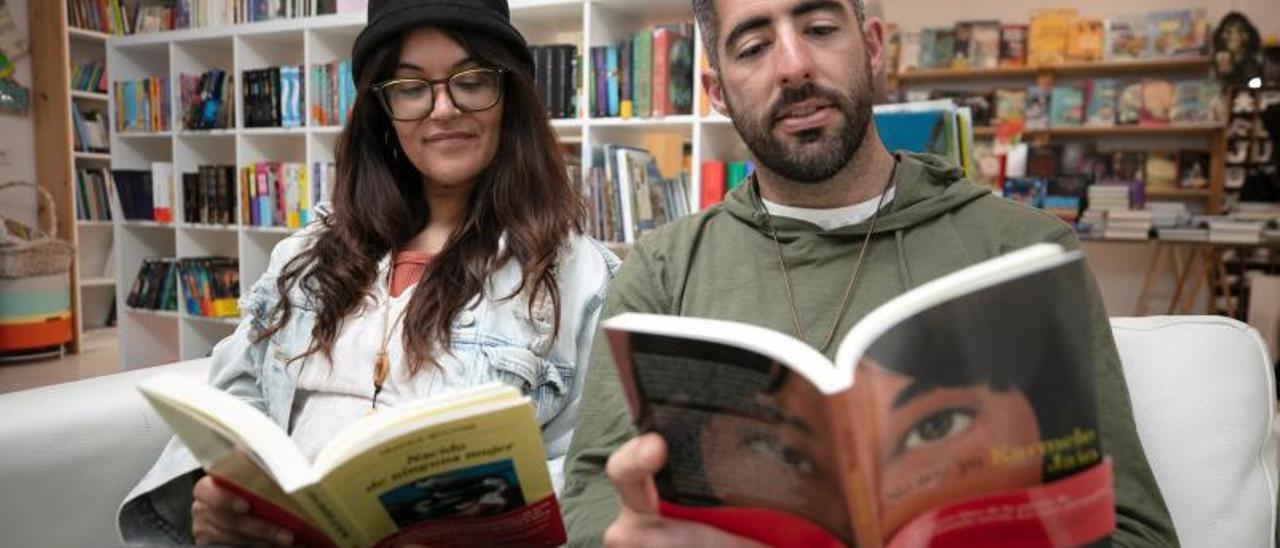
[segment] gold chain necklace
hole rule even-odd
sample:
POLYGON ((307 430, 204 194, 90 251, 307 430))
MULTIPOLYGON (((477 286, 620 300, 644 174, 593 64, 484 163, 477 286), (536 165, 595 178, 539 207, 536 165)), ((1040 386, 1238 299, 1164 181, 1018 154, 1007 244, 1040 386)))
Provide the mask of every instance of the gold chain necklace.
MULTIPOLYGON (((897 168, 896 157, 892 170, 878 201, 852 273, 849 283, 840 302, 834 312, 834 319, 821 345, 817 349, 824 353, 832 341, 845 312, 846 306, 857 283, 865 255, 876 226, 879 215, 889 191, 893 186, 897 168)), ((808 339, 800 321, 798 309, 794 296, 788 270, 774 226, 772 214, 763 206, 784 283, 785 293, 792 317, 795 332, 800 339, 807 343, 808 339)))

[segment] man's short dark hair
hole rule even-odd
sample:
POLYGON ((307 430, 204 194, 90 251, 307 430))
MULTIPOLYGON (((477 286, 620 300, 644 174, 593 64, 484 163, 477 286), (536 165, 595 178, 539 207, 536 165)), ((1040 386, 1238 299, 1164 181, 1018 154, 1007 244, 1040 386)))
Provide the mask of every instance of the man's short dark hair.
MULTIPOLYGON (((692 0, 692 5, 696 21, 702 33, 704 49, 712 67, 718 67, 718 52, 716 48, 719 34, 719 26, 714 0, 692 0)), ((847 0, 853 8, 856 18, 860 23, 865 21, 865 12, 863 0, 847 0)))

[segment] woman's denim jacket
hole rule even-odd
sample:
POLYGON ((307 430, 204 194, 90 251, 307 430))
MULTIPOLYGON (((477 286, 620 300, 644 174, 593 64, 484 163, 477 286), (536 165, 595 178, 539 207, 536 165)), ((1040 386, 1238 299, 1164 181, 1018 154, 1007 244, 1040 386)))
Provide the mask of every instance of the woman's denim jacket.
MULTIPOLYGON (((522 390, 534 403, 556 491, 562 483, 562 464, 572 435, 596 323, 610 281, 620 262, 616 256, 591 238, 575 235, 565 243, 557 267, 561 306, 559 336, 553 336, 553 308, 546 298, 530 309, 526 292, 507 299, 521 282, 521 268, 513 259, 490 276, 485 291, 454 317, 449 357, 467 365, 459 369, 493 368, 500 379, 522 390)), ((287 431, 290 421, 299 367, 285 364, 308 347, 315 318, 314 309, 300 292, 291 295, 297 305, 289 323, 267 340, 255 341, 278 298, 276 280, 283 267, 315 234, 315 229, 306 229, 282 241, 274 248, 266 273, 240 299, 241 320, 234 333, 216 345, 211 356, 209 383, 256 406, 287 431)), ((117 514, 120 532, 125 543, 164 544, 191 542, 191 494, 200 466, 180 442, 172 438, 156 463, 128 495, 117 514)), ((388 268, 389 260, 383 259, 381 268, 388 268)))

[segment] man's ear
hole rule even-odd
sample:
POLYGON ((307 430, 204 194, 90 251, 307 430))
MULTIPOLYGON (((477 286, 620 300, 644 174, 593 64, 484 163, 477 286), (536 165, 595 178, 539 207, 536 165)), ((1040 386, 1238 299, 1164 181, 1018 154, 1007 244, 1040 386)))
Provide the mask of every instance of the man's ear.
POLYGON ((885 53, 885 31, 883 22, 879 17, 867 16, 863 25, 864 41, 873 76, 878 78, 885 73, 885 65, 887 61, 884 57, 885 53))
POLYGON ((728 109, 724 100, 723 89, 720 79, 714 69, 709 68, 701 71, 700 76, 701 82, 706 92, 706 96, 714 110, 722 115, 728 116, 728 109))

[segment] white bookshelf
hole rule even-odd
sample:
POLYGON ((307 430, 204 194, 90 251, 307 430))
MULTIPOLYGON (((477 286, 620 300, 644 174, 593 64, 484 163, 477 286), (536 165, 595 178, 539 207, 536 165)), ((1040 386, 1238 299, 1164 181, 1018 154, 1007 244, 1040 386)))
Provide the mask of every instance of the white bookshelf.
MULTIPOLYGON (((331 162, 340 128, 310 126, 287 129, 244 127, 241 85, 244 70, 283 65, 315 65, 348 58, 355 39, 364 26, 365 13, 334 15, 110 38, 106 46, 111 81, 167 76, 175 83, 181 73, 197 73, 217 67, 235 75, 236 127, 222 131, 182 131, 177 86, 172 83, 169 92, 174 109, 171 132, 148 134, 112 134, 112 169, 148 169, 152 161, 168 161, 174 164, 174 224, 130 221, 113 223, 119 279, 114 291, 119 311, 121 367, 132 368, 206 356, 217 341, 234 331, 236 321, 129 309, 123 303, 144 258, 219 255, 238 257, 242 292, 252 286, 266 269, 272 248, 291 233, 291 229, 187 224, 182 218, 181 175, 201 164, 247 165, 257 161, 331 162)), ((563 142, 580 144, 583 163, 589 163, 591 146, 608 143, 642 146, 646 133, 680 134, 693 148, 692 198, 697 198, 702 159, 745 160, 749 155, 726 118, 715 114, 627 120, 586 118, 586 78, 590 77, 589 47, 613 43, 658 24, 694 21, 688 0, 511 0, 512 18, 530 44, 575 43, 581 56, 580 118, 552 121, 563 142)), ((304 112, 309 114, 312 101, 307 83, 304 112)), ((693 113, 700 112, 701 93, 695 93, 693 113)))

